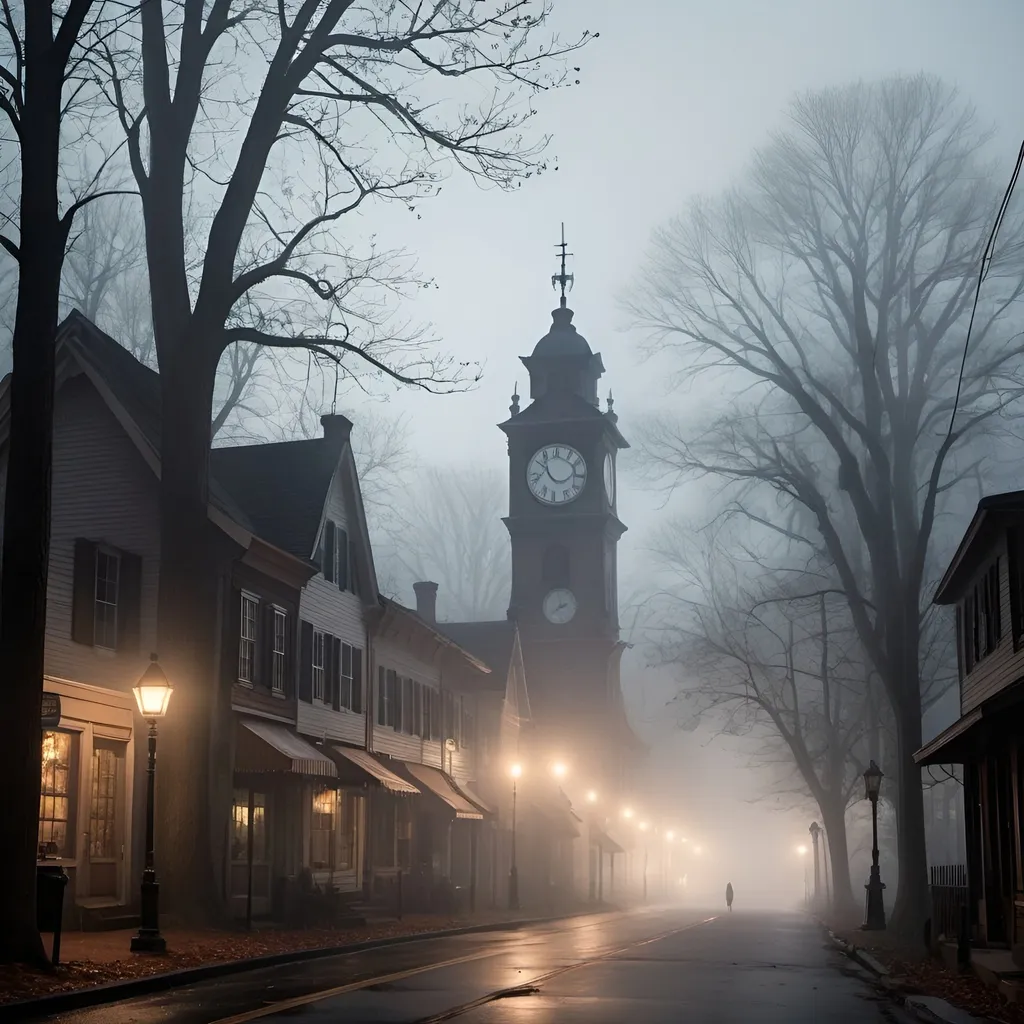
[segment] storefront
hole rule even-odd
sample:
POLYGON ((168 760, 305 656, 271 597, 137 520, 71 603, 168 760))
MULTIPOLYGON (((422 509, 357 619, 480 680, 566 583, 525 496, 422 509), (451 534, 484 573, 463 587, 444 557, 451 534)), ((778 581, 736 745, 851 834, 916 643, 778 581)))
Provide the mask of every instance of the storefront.
POLYGON ((131 694, 49 677, 44 682, 45 690, 60 697, 61 712, 58 724, 42 731, 42 767, 38 835, 40 861, 61 863, 70 878, 65 904, 66 927, 88 927, 96 923, 94 919, 125 916, 135 894, 132 865, 141 854, 140 837, 133 838, 133 824, 144 816, 132 814, 134 794, 144 792, 141 782, 144 765, 135 766, 134 701, 131 694))

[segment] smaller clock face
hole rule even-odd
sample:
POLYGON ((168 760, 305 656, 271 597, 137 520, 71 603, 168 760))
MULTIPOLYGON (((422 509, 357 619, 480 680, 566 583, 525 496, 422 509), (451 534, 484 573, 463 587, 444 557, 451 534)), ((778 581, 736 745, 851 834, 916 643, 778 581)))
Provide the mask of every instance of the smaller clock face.
POLYGON ((605 455, 604 466, 604 483, 607 499, 610 505, 614 505, 615 499, 615 485, 614 464, 610 453, 605 455))
POLYGON ((554 624, 566 624, 572 620, 577 610, 577 602, 575 596, 569 589, 559 588, 549 592, 543 600, 543 612, 548 621, 554 624))
POLYGON ((527 481, 531 492, 540 502, 550 505, 566 504, 576 499, 582 491, 587 479, 587 467, 582 455, 573 448, 566 445, 549 445, 540 449, 531 457, 527 466, 527 481))

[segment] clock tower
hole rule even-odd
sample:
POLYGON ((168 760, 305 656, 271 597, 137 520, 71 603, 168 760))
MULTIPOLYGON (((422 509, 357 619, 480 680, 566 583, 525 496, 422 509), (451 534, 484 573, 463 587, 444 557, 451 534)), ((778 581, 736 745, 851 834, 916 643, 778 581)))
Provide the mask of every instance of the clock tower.
POLYGON ((535 726, 554 757, 569 757, 594 779, 619 763, 625 754, 619 732, 624 723, 618 666, 624 644, 620 643, 617 598, 617 543, 626 528, 617 516, 617 454, 628 446, 618 427, 610 393, 605 411, 601 411, 597 384, 604 371, 602 360, 576 328, 566 298, 574 277, 566 272, 566 245, 563 234, 560 272, 551 278, 561 297, 549 330, 522 361, 529 373, 530 403, 521 409, 518 395, 513 395, 510 417, 499 425, 508 438, 509 471, 509 513, 505 520, 511 539, 512 580, 509 616, 518 623, 535 726))

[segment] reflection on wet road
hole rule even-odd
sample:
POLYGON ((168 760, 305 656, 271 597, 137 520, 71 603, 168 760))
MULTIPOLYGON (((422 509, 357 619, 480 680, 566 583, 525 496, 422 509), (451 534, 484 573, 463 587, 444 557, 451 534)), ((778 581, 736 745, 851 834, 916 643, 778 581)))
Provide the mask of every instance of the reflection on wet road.
POLYGON ((826 948, 819 930, 807 917, 795 914, 733 914, 726 917, 678 909, 588 916, 512 932, 487 932, 394 946, 218 980, 171 992, 53 1018, 68 1024, 151 1024, 245 1024, 249 1021, 314 1024, 438 1024, 449 1020, 464 1024, 543 1024, 566 1021, 590 1024, 677 1024, 682 1013, 691 1021, 783 1022, 824 1021, 854 1024, 895 1019, 891 1006, 845 968, 845 961, 826 948))

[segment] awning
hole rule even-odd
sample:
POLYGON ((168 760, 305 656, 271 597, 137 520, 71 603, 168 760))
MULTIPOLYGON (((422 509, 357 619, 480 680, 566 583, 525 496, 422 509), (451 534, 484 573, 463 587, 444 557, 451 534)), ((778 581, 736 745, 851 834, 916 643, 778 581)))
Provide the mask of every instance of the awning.
POLYGON ((495 813, 492 807, 478 795, 476 791, 467 783, 461 782, 453 778, 452 781, 459 792, 478 808, 486 814, 493 814, 495 813))
POLYGON ((262 773, 271 772, 287 772, 301 775, 337 778, 337 768, 333 760, 293 732, 286 725, 255 719, 242 719, 239 723, 235 756, 235 771, 262 773))
POLYGON ((915 763, 922 766, 940 764, 962 764, 965 756, 969 751, 971 737, 969 734, 982 719, 983 713, 981 708, 976 708, 956 721, 913 755, 915 763))
POLYGON ((592 833, 591 841, 593 845, 597 845, 603 853, 613 854, 622 854, 626 851, 606 833, 595 829, 592 833))
POLYGON ((364 750, 335 745, 333 751, 361 769, 372 777, 386 789, 396 793, 409 794, 418 794, 420 790, 391 771, 382 764, 371 754, 364 750))
POLYGON ((483 820, 483 815, 455 786, 440 770, 413 762, 404 762, 404 766, 412 775, 452 809, 455 813, 457 818, 483 820))

